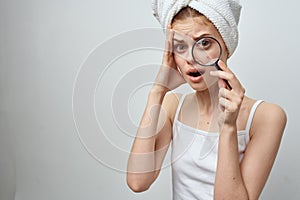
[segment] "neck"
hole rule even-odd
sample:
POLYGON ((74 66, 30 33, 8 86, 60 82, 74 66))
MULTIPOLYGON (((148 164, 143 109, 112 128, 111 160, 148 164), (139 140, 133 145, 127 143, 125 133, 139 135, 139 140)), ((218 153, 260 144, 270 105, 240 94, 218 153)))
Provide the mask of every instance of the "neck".
POLYGON ((219 99, 218 94, 219 92, 219 88, 218 84, 214 84, 213 86, 204 91, 196 91, 195 96, 197 100, 200 112, 200 114, 202 114, 209 115, 218 110, 219 99))

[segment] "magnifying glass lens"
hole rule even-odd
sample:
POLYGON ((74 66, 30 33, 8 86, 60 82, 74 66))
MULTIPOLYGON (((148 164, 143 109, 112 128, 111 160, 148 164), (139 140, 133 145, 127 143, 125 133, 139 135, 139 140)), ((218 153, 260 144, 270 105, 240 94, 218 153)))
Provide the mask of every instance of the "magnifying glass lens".
POLYGON ((220 59, 221 53, 221 47, 218 41, 215 39, 211 37, 204 37, 195 42, 195 43, 193 47, 192 52, 194 59, 197 63, 203 66, 210 66, 215 65, 216 62, 220 59))

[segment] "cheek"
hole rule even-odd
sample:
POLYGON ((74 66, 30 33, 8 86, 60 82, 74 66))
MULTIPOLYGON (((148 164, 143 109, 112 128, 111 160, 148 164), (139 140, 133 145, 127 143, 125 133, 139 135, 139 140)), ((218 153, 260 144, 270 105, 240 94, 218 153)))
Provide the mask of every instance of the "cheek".
POLYGON ((179 55, 174 54, 174 60, 179 68, 181 69, 184 65, 185 63, 185 59, 183 59, 183 57, 179 55))
POLYGON ((184 72, 185 61, 182 57, 174 55, 174 60, 177 66, 179 71, 182 73, 184 72))
POLYGON ((221 44, 222 50, 221 60, 223 61, 227 60, 228 56, 228 52, 227 48, 224 43, 221 44))

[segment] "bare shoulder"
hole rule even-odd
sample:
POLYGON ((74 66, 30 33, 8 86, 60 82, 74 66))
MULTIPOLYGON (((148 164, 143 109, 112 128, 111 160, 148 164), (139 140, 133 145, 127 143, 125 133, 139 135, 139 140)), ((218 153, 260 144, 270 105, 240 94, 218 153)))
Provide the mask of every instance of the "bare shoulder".
MULTIPOLYGON (((287 119, 285 111, 278 105, 270 103, 264 101, 258 105, 255 111, 250 130, 250 139, 249 143, 246 148, 244 157, 241 164, 241 170, 244 182, 246 186, 248 193, 249 199, 258 199, 263 188, 267 180, 273 165, 278 152, 286 123, 287 119)), ((251 99, 251 104, 253 103, 251 99)))
POLYGON ((282 107, 274 103, 262 102, 260 106, 257 108, 256 115, 257 115, 256 120, 259 122, 267 123, 271 123, 274 125, 278 124, 282 125, 286 123, 287 119, 286 113, 285 112, 282 107))
POLYGON ((272 130, 273 133, 276 132, 279 134, 282 134, 285 127, 287 121, 287 117, 286 113, 282 107, 276 104, 267 102, 263 102, 258 106, 253 119, 253 123, 251 127, 254 135, 257 131, 262 132, 271 132, 266 130, 272 130))
POLYGON ((171 92, 167 94, 164 99, 163 104, 168 113, 169 119, 170 117, 171 122, 173 122, 174 118, 178 105, 179 101, 182 96, 182 94, 178 93, 173 93, 171 92))
POLYGON ((162 106, 165 111, 166 111, 167 115, 167 119, 164 118, 162 121, 159 122, 163 123, 161 131, 159 133, 156 138, 156 148, 158 148, 158 149, 167 145, 168 145, 172 137, 172 130, 173 122, 177 107, 180 99, 182 95, 181 94, 173 93, 170 93, 172 92, 166 94, 163 100, 162 106), (165 123, 165 120, 169 121, 167 122, 169 123, 165 123))

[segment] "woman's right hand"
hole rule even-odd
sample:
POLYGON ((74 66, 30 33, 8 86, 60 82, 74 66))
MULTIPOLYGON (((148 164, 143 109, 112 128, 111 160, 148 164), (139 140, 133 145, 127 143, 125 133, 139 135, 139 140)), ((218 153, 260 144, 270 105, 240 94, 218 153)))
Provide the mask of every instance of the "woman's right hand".
POLYGON ((166 92, 174 89, 178 87, 186 82, 181 74, 178 69, 176 63, 174 59, 173 48, 172 46, 173 42, 174 32, 171 28, 171 25, 168 25, 168 27, 166 31, 166 37, 165 48, 161 65, 153 86, 153 89, 166 92))

